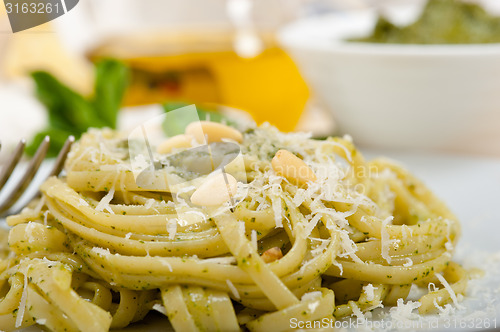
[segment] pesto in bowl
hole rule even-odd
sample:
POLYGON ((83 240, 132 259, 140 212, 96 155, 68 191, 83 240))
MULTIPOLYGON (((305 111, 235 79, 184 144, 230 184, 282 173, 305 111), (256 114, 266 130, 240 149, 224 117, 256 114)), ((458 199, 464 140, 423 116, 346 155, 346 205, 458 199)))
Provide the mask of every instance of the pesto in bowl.
POLYGON ((477 4, 464 2, 459 0, 429 0, 418 20, 408 26, 400 27, 392 23, 383 16, 379 17, 372 34, 368 37, 351 39, 349 41, 377 43, 406 44, 471 44, 500 43, 500 17, 490 14, 481 6, 477 4))

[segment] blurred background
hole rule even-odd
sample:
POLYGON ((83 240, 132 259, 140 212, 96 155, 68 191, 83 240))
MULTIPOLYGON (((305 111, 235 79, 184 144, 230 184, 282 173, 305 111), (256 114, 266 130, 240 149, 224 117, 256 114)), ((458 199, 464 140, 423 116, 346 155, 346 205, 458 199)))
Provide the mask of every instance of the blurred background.
MULTIPOLYGON (((51 127, 50 106, 40 91, 40 79, 35 83, 31 75, 34 70, 47 72, 78 98, 91 99, 98 85, 106 87, 106 74, 95 74, 95 64, 112 57, 125 64, 129 72, 116 125, 120 129, 129 129, 140 121, 165 110, 158 105, 166 103, 169 107, 187 103, 245 118, 250 117, 259 124, 268 121, 283 131, 302 130, 312 132, 315 137, 349 133, 360 146, 386 149, 433 150, 500 157, 500 83, 500 54, 493 43, 487 49, 459 51, 460 55, 435 49, 418 63, 411 62, 422 55, 419 50, 383 50, 338 48, 335 23, 347 21, 351 24, 360 18, 352 13, 371 13, 388 15, 397 23, 416 19, 426 2, 422 0, 80 0, 77 6, 63 16, 43 25, 13 34, 4 7, 0 5, 0 138, 4 149, 11 149, 21 137, 31 140, 41 131, 51 127), (427 66, 437 57, 441 62, 430 66, 431 75, 423 76, 422 61, 427 66), (457 78, 461 71, 447 65, 449 56, 457 60, 452 65, 469 70, 457 78), (439 87, 432 87, 433 77, 445 76, 439 87), (468 90, 469 104, 459 100, 464 94, 468 90), (487 64, 480 58, 485 54, 489 57, 487 64), (383 62, 378 62, 384 55, 391 55, 383 62), (468 83, 454 87, 457 81, 468 83), (441 75, 435 68, 445 68, 441 75), (443 97, 455 102, 442 102, 443 97), (475 63, 483 66, 475 69, 475 63)), ((480 1, 492 15, 498 12, 498 1, 480 1)), ((69 101, 63 117, 70 118, 67 127, 74 126, 71 113, 78 112, 69 101)), ((61 88, 50 88, 47 82, 44 92, 51 91, 57 99, 67 92, 61 88)), ((72 132, 56 129, 54 135, 72 132)), ((370 28, 375 24, 375 16, 371 15, 370 28)), ((359 34, 361 23, 353 31, 359 34)))
MULTIPOLYGON (((72 10, 51 22, 13 34, 4 5, 0 6, 0 172, 21 138, 27 139, 29 153, 33 153, 45 135, 51 135, 51 154, 56 155, 69 134, 79 137, 88 127, 108 126, 128 131, 154 116, 187 104, 196 104, 200 114, 216 121, 229 117, 243 121, 269 122, 283 131, 310 131, 315 138, 349 134, 369 159, 383 154, 402 162, 444 200, 463 222, 463 237, 456 256, 467 257, 478 266, 489 266, 476 251, 498 252, 500 174, 500 0, 428 0, 437 4, 431 8, 425 0, 81 0, 72 10)), ((491 290, 498 286, 498 274, 485 280, 484 295, 497 296, 491 290)), ((0 202, 10 192, 4 189, 0 202)), ((478 296, 476 302, 488 299, 478 296)))

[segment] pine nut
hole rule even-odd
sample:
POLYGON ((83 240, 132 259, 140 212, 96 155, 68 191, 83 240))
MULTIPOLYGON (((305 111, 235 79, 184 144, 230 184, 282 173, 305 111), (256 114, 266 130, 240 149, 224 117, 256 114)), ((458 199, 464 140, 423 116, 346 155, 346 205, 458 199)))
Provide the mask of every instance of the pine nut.
POLYGON ((306 183, 310 181, 314 182, 317 178, 313 170, 302 160, 290 152, 286 150, 279 150, 275 155, 272 160, 272 168, 277 174, 282 176, 286 178, 290 181, 301 185, 306 183))
POLYGON ((265 263, 270 263, 282 258, 284 256, 283 255, 280 248, 276 247, 274 247, 265 251, 261 256, 265 263))
POLYGON ((220 142, 224 138, 232 140, 241 143, 243 139, 242 134, 237 130, 233 128, 223 124, 214 122, 207 121, 191 122, 186 128, 185 133, 191 135, 195 138, 198 143, 203 144, 208 144, 214 142, 220 142), (205 136, 206 137, 208 142, 206 142, 205 136))
POLYGON ((215 175, 209 176, 206 181, 201 184, 191 196, 191 202, 196 205, 203 206, 213 206, 220 205, 229 200, 231 196, 235 195, 237 190, 237 180, 230 174, 226 173, 227 184, 222 173, 220 173, 215 175))
POLYGON ((173 149, 182 148, 187 148, 192 146, 192 142, 194 138, 192 135, 181 134, 169 138, 163 141, 157 148, 157 152, 161 154, 166 154, 170 153, 173 149))

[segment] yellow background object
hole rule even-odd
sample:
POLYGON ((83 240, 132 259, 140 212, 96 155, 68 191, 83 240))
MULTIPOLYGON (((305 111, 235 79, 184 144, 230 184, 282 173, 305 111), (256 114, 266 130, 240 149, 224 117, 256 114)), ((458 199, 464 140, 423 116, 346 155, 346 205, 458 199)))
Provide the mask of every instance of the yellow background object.
POLYGON ((51 22, 46 23, 17 33, 12 33, 4 5, 0 3, 0 79, 13 79, 26 78, 32 71, 39 70, 44 70, 49 72, 74 89, 83 94, 90 94, 92 91, 94 73, 92 64, 84 58, 73 53, 66 49, 62 43, 51 22))
POLYGON ((221 34, 204 34, 206 35, 163 36, 161 40, 138 38, 117 39, 108 41, 90 53, 90 58, 94 60, 104 57, 116 57, 127 63, 132 69, 133 77, 131 86, 126 96, 125 105, 137 105, 170 101, 179 101, 197 103, 212 103, 221 104, 244 110, 250 113, 258 124, 267 121, 284 131, 290 131, 295 128, 309 97, 309 91, 296 66, 286 53, 275 45, 272 41, 266 40, 267 48, 260 54, 253 58, 241 58, 233 51, 230 36, 221 34))

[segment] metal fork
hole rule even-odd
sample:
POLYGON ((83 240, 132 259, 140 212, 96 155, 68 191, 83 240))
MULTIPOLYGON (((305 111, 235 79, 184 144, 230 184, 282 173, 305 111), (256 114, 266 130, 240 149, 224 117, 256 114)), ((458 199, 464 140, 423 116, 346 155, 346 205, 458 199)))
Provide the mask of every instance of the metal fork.
MULTIPOLYGON (((5 216, 9 211, 18 201, 29 186, 37 172, 46 155, 50 144, 50 140, 49 136, 46 136, 38 148, 34 156, 31 160, 23 175, 0 205, 0 217, 5 216)), ((23 139, 18 143, 10 160, 5 163, 3 171, 0 174, 0 193, 16 167, 24 151, 26 141, 23 139)), ((59 153, 48 177, 58 175, 61 171, 63 167, 69 151, 75 139, 72 135, 66 141, 63 147, 59 153)), ((38 196, 41 193, 38 191, 25 201, 27 203, 38 196)))

